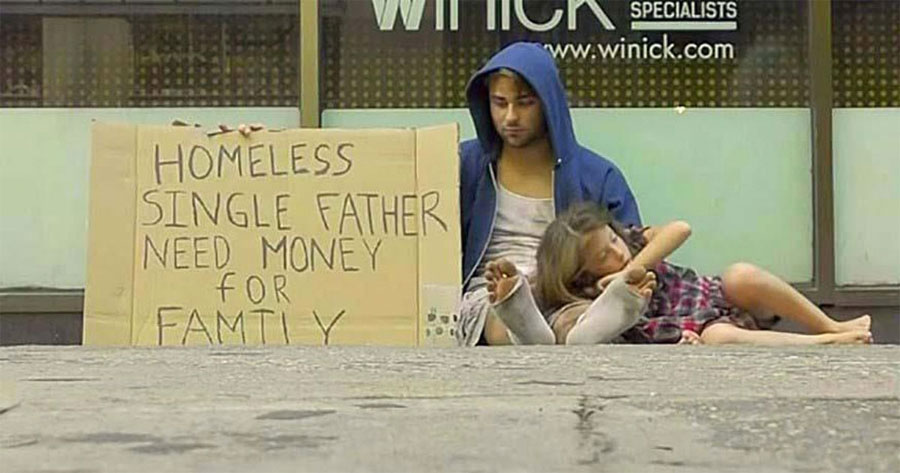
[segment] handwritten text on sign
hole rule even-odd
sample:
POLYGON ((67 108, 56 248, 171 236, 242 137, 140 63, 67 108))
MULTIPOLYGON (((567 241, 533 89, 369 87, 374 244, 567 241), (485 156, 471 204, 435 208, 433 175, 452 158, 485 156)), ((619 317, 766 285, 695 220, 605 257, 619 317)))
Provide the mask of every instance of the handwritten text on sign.
MULTIPOLYGON (((157 344, 378 343, 417 344, 420 239, 443 238, 454 228, 456 198, 447 199, 448 189, 441 185, 430 185, 418 178, 415 133, 411 130, 364 132, 305 130, 266 132, 246 138, 233 134, 209 138, 195 131, 178 133, 156 128, 138 135, 136 162, 137 182, 135 236, 134 344, 157 344)), ((459 265, 451 254, 445 264, 459 265)))

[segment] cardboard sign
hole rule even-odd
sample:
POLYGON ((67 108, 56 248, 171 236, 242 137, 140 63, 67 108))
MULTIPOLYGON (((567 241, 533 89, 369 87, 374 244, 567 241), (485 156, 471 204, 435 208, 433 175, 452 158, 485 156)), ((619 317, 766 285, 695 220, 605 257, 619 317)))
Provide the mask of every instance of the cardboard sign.
POLYGON ((334 130, 302 129, 258 132, 247 138, 234 132, 210 137, 197 128, 96 124, 93 129, 88 273, 84 312, 84 343, 90 345, 307 344, 454 345, 456 312, 461 277, 458 195, 458 132, 455 125, 403 130, 334 130))

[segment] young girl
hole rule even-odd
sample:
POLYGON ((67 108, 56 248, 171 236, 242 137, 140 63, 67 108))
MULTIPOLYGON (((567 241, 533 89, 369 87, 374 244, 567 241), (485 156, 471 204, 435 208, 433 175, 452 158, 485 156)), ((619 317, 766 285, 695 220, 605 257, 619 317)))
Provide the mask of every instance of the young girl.
POLYGON ((538 264, 531 285, 520 283, 514 267, 503 261, 491 262, 486 275, 498 315, 505 319, 527 319, 535 304, 551 314, 548 321, 558 343, 598 342, 609 341, 610 330, 619 330, 626 340, 659 343, 694 343, 717 344, 736 343, 778 345, 840 343, 871 343, 870 318, 867 314, 845 322, 835 321, 786 283, 768 272, 746 263, 738 263, 728 267, 721 277, 701 276, 691 269, 675 265, 664 260, 690 236, 690 227, 685 223, 676 221, 660 227, 624 228, 612 219, 607 211, 598 205, 586 203, 574 206, 550 224, 542 238, 537 254, 538 264), (812 335, 767 331, 778 319, 771 314, 784 316, 806 327, 812 335), (629 329, 628 311, 642 314, 629 329), (598 308, 603 298, 619 300, 598 308), (534 298, 527 294, 529 286, 533 286, 534 298), (616 294, 605 294, 615 287, 619 290, 616 294), (641 305, 633 301, 641 299, 647 302, 641 305), (610 318, 618 325, 610 327, 610 318), (592 302, 599 291, 604 293, 592 302))

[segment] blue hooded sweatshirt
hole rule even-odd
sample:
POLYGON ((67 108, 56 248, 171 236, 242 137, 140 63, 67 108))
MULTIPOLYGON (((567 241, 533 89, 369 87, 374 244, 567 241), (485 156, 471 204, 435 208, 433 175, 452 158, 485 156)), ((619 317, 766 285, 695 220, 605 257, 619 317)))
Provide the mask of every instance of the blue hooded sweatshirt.
POLYGON ((532 43, 515 43, 498 52, 486 65, 471 78, 466 90, 468 104, 477 133, 477 138, 460 143, 460 198, 464 287, 468 284, 485 252, 490 239, 497 207, 496 192, 496 166, 503 142, 493 126, 490 112, 486 77, 502 68, 516 72, 528 82, 540 99, 549 137, 556 160, 554 173, 553 194, 556 215, 560 214, 572 204, 583 201, 595 201, 610 209, 615 219, 627 225, 641 225, 638 207, 623 175, 612 162, 579 145, 575 138, 566 97, 555 63, 549 53, 540 45, 532 43))

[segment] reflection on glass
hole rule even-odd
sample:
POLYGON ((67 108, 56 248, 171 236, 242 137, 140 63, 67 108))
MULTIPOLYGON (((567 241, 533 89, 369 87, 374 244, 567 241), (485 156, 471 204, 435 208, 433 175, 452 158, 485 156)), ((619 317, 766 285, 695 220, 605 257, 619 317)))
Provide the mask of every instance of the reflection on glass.
POLYGON ((323 60, 322 77, 324 108, 428 108, 463 107, 466 80, 495 50, 511 42, 522 40, 541 42, 556 57, 574 107, 807 107, 809 103, 807 38, 808 8, 807 1, 781 0, 702 2, 642 2, 619 0, 564 2, 549 0, 427 0, 410 2, 404 10, 400 1, 321 0, 323 60), (655 4, 672 4, 678 7, 652 8, 655 4))

